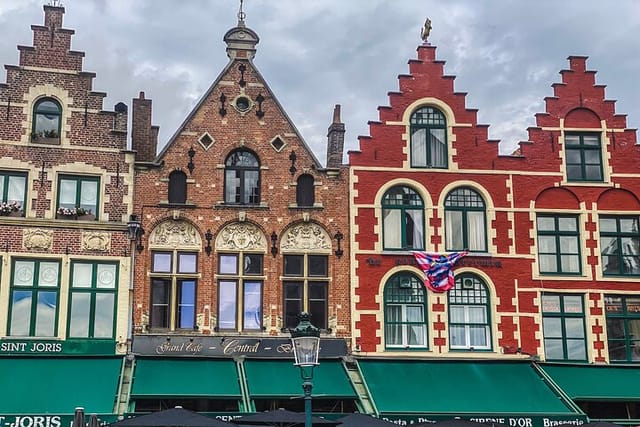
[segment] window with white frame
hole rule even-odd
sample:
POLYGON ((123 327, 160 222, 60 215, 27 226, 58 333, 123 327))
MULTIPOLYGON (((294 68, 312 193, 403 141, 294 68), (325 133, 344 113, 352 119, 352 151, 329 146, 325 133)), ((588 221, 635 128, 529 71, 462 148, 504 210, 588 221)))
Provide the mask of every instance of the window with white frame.
POLYGON ((491 339, 489 293, 484 282, 476 275, 465 273, 460 275, 456 275, 454 288, 448 292, 449 312, 450 349, 487 350, 491 349, 491 339))
POLYGON ((447 126, 444 114, 439 110, 433 107, 422 107, 414 112, 411 116, 410 120, 411 166, 418 168, 448 168, 447 149, 447 126))
POLYGON ((484 200, 476 191, 470 188, 463 187, 455 189, 448 194, 445 200, 445 229, 446 251, 453 251, 468 250, 471 252, 486 252, 487 248, 486 229, 486 210, 484 200))
POLYGON ((580 252, 580 239, 578 221, 578 217, 574 215, 538 215, 536 219, 537 228, 539 269, 541 274, 579 274, 581 271, 580 252))
POLYGON ((68 325, 68 337, 73 338, 97 338, 110 339, 114 338, 116 304, 117 302, 118 264, 93 261, 71 261, 70 293, 68 325))
POLYGON ((394 275, 386 282, 384 290, 385 342, 387 348, 427 348, 427 309, 426 290, 421 280, 413 274, 408 272, 402 272, 394 275))
POLYGON ((10 302, 8 332, 8 336, 55 337, 57 333, 57 328, 60 282, 60 261, 56 260, 34 259, 15 259, 12 264, 10 295, 10 302))
POLYGON ((395 186, 388 190, 384 195, 382 199, 383 233, 383 248, 389 250, 418 250, 424 248, 424 204, 422 199, 418 193, 410 187, 402 186, 395 186))

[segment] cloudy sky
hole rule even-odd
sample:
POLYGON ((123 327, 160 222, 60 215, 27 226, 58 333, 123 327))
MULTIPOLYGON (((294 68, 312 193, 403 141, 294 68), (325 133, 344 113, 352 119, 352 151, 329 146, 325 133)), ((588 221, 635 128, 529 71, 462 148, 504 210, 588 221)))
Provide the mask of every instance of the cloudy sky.
MULTIPOLYGON (((479 109, 479 122, 490 124, 489 138, 501 140, 501 153, 512 152, 517 142, 526 138, 526 128, 534 124, 534 114, 543 110, 543 97, 552 95, 551 84, 560 80, 559 71, 567 66, 568 55, 587 55, 589 68, 598 71, 596 82, 607 85, 607 98, 617 100, 617 112, 628 114, 628 127, 640 127, 640 85, 637 81, 640 64, 640 0, 445 0, 245 0, 246 23, 261 37, 255 63, 317 157, 324 163, 326 134, 334 104, 341 103, 346 129, 346 149, 358 149, 357 135, 368 135, 367 121, 377 119, 377 105, 387 105, 387 92, 397 90, 397 75, 408 72, 407 60, 415 57, 422 25, 427 16, 433 21, 430 42, 438 47, 438 58, 446 61, 445 73, 456 75, 455 91, 468 92, 467 107, 479 109)), ((62 0, 66 10, 64 27, 77 30, 71 48, 86 52, 85 70, 97 73, 93 90, 108 92, 104 108, 111 110, 118 101, 128 103, 142 90, 154 101, 154 123, 160 125, 160 146, 164 145, 227 63, 223 34, 236 24, 239 0, 62 0)), ((0 0, 0 63, 15 64, 19 61, 16 46, 32 44, 30 25, 43 23, 42 5, 50 0, 0 0)))

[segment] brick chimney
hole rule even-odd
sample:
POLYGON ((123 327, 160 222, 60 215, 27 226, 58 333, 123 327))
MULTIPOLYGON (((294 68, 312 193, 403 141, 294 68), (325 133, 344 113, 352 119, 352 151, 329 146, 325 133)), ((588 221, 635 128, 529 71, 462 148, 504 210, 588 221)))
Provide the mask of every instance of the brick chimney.
POLYGON ((341 107, 338 103, 334 108, 332 124, 328 127, 327 160, 326 167, 329 169, 339 168, 342 164, 344 144, 345 125, 340 120, 341 107))
POLYGON ((132 150, 136 151, 136 161, 141 162, 150 162, 154 160, 156 156, 158 130, 158 126, 152 126, 152 101, 149 99, 145 99, 145 94, 141 91, 138 98, 133 98, 132 119, 132 150))

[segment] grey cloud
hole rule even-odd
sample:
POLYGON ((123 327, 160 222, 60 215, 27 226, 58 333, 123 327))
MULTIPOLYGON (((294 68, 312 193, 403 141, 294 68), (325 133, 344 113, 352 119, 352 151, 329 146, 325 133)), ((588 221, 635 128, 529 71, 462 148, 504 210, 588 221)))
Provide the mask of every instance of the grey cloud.
MULTIPOLYGON (((617 112, 629 114, 629 127, 640 125, 640 89, 634 80, 640 65, 636 43, 640 30, 635 18, 640 13, 640 4, 632 0, 617 0, 615 6, 596 0, 541 0, 533 2, 458 0, 348 0, 246 0, 247 24, 261 36, 255 63, 320 160, 324 160, 324 146, 333 104, 342 103, 348 149, 357 148, 357 135, 368 134, 367 120, 377 120, 377 105, 387 105, 387 92, 398 90, 396 75, 408 72, 407 60, 414 57, 423 20, 428 15, 434 23, 430 41, 438 47, 438 58, 447 61, 444 72, 456 75, 456 91, 468 92, 467 106, 479 109, 479 122, 491 124, 489 137, 502 140, 501 151, 510 153, 518 141, 527 138, 526 128, 534 123, 534 113, 543 109, 543 98, 552 94, 551 84, 560 80, 558 70, 567 67, 566 57, 572 54, 590 55, 589 68, 598 70, 597 83, 608 85, 607 98, 618 99, 617 112)), ((154 122, 161 126, 160 143, 165 143, 228 61, 222 37, 237 21, 238 0, 132 0, 66 0, 65 26, 76 30, 73 49, 86 51, 85 69, 96 72, 95 89, 109 93, 104 108, 111 108, 118 101, 129 103, 141 90, 154 100, 154 122)), ((0 41, 0 62, 16 64, 18 56, 15 45, 31 43, 30 25, 42 23, 42 0, 0 0, 0 24, 5 35, 0 41)))

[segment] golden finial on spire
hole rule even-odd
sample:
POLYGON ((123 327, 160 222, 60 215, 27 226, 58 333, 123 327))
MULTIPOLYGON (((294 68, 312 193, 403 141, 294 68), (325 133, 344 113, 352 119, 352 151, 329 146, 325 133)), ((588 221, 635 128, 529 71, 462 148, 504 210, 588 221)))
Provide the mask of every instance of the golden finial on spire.
POLYGON ((426 18, 424 25, 421 31, 421 37, 424 43, 427 43, 430 32, 432 28, 431 21, 429 18, 426 18))

